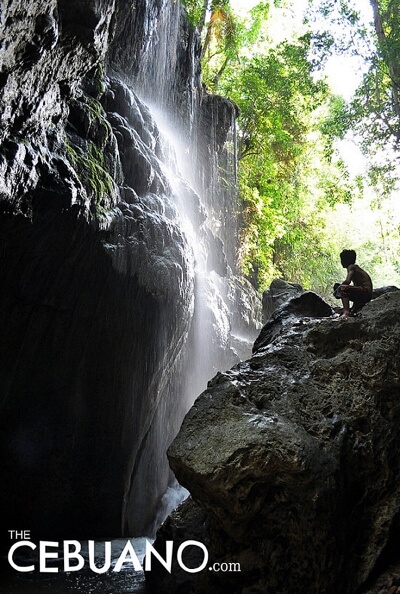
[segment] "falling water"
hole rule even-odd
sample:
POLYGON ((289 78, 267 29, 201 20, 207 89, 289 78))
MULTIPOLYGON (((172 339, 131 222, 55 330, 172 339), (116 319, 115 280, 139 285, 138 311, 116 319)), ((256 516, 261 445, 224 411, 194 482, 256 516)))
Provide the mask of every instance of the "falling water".
MULTIPOLYGON (((210 96, 202 91, 199 66, 199 42, 196 32, 187 25, 178 0, 156 0, 152 2, 137 2, 129 18, 133 19, 133 40, 135 59, 130 78, 111 70, 109 96, 104 103, 110 127, 124 139, 125 147, 120 147, 120 157, 125 159, 125 178, 120 201, 115 209, 111 232, 103 246, 112 261, 117 278, 136 277, 141 291, 135 302, 139 309, 131 317, 146 313, 151 347, 147 349, 147 336, 139 336, 146 348, 136 344, 132 363, 139 371, 127 375, 132 385, 131 400, 121 398, 117 439, 121 440, 119 466, 124 482, 121 535, 152 535, 168 513, 187 493, 177 484, 168 467, 166 449, 178 430, 185 413, 216 371, 230 367, 238 358, 232 349, 231 332, 239 328, 234 283, 237 222, 235 110, 226 99, 210 96), (136 173, 143 164, 151 181, 151 189, 142 191, 136 173), (139 360, 142 351, 153 359, 139 360), (128 163, 131 156, 140 158, 140 162, 128 163), (177 305, 171 313, 171 304, 177 305)), ((102 576, 60 574, 50 579, 16 576, 11 592, 62 592, 72 591, 112 593, 139 592, 144 578, 128 571, 115 576, 109 574, 102 576)), ((146 327, 144 323, 132 327, 146 327)))
MULTIPOLYGON (((231 333, 238 325, 235 315, 237 296, 235 292, 236 247, 238 240, 238 201, 236 185, 236 108, 226 99, 209 95, 202 88, 200 68, 200 41, 195 29, 189 26, 179 1, 157 0, 150 11, 138 6, 135 25, 138 39, 136 50, 137 65, 128 84, 150 112, 161 134, 158 140, 159 169, 165 191, 158 194, 164 214, 184 238, 186 260, 193 263, 193 308, 187 334, 173 369, 164 369, 165 387, 159 409, 158 426, 146 448, 157 450, 167 466, 167 462, 162 450, 166 432, 171 442, 179 427, 184 415, 217 371, 231 367, 239 358, 232 348, 231 333), (176 408, 171 419, 171 405, 176 408)), ((130 501, 140 501, 147 471, 136 468, 135 489, 131 489, 130 501)), ((125 516, 134 518, 134 511, 128 505, 125 516)))
MULTIPOLYGON (((235 356, 230 347, 231 315, 227 298, 228 292, 228 267, 224 250, 224 245, 219 235, 225 236, 226 214, 211 208, 212 199, 208 205, 203 197, 205 192, 195 173, 201 168, 198 146, 192 146, 188 140, 181 132, 172 129, 169 118, 156 106, 151 105, 150 110, 162 135, 166 160, 163 165, 163 170, 171 185, 173 198, 178 210, 179 225, 186 235, 194 257, 195 275, 194 297, 195 301, 191 340, 187 340, 190 351, 188 355, 188 364, 185 374, 187 379, 184 398, 189 409, 195 398, 206 388, 208 380, 220 369, 229 366, 235 361, 235 356)), ((218 204, 217 169, 218 171, 217 154, 211 164, 207 191, 214 199, 214 205, 218 204)))
MULTIPOLYGON (((147 452, 136 467, 135 483, 129 494, 139 514, 144 508, 153 482, 169 472, 164 450, 176 433, 185 413, 216 371, 229 367, 236 359, 230 345, 231 317, 227 300, 228 290, 228 266, 223 250, 223 243, 213 230, 221 232, 222 224, 209 215, 210 206, 194 188, 196 177, 191 166, 190 145, 182 143, 182 136, 171 131, 168 121, 159 110, 153 107, 147 123, 158 143, 158 157, 153 157, 153 167, 163 189, 159 195, 148 194, 132 204, 121 202, 118 208, 120 213, 115 224, 115 236, 118 241, 105 244, 118 271, 129 270, 130 262, 141 254, 143 267, 137 268, 150 290, 182 283, 182 273, 177 264, 181 260, 188 268, 189 288, 192 268, 194 276, 194 295, 185 342, 178 344, 174 368, 164 370, 164 378, 160 383, 160 396, 152 418, 146 421, 153 426, 151 439, 146 441, 147 452), (134 243, 137 220, 133 215, 147 216, 148 235, 144 234, 141 241, 152 240, 147 256, 140 245, 134 243), (156 468, 149 473, 148 460, 158 458, 156 468)), ((76 572, 63 572, 45 577, 37 574, 12 576, 12 594, 27 591, 62 593, 68 591, 116 594, 142 592, 144 587, 144 575, 128 565, 125 570, 117 574, 109 571, 101 576, 87 570, 76 572)), ((158 510, 146 533, 153 539, 156 530, 173 508, 189 493, 178 484, 173 476, 169 474, 168 485, 159 503, 158 510)), ((125 97, 145 113, 147 108, 136 99, 132 91, 125 85, 125 97)), ((126 540, 113 541, 113 550, 116 556, 126 540)), ((132 509, 127 501, 125 512, 126 519, 131 515, 132 509)), ((135 539, 135 550, 143 546, 143 539, 135 539)), ((97 564, 102 565, 101 546, 97 555, 97 564)), ((216 184, 210 178, 210 186, 216 188, 216 184)))
MULTIPOLYGON (((130 416, 124 415, 124 432, 133 445, 127 451, 122 518, 123 535, 140 535, 152 525, 159 501, 173 480, 166 456, 167 448, 179 429, 184 416, 197 396, 206 388, 207 382, 218 371, 229 367, 238 360, 230 345, 231 318, 229 298, 231 270, 224 248, 224 238, 228 235, 226 217, 230 218, 230 229, 234 228, 235 216, 219 204, 218 185, 213 179, 221 168, 220 155, 233 119, 214 121, 213 105, 206 101, 207 112, 200 110, 191 134, 162 106, 155 105, 144 97, 140 99, 130 86, 116 75, 110 77, 103 101, 105 112, 118 140, 118 148, 124 174, 124 183, 104 247, 111 258, 113 266, 119 275, 136 279, 147 296, 137 304, 137 308, 148 312, 151 302, 158 317, 150 316, 146 327, 149 337, 141 359, 133 358, 131 364, 135 375, 130 416), (218 135, 213 138, 212 127, 218 124, 218 135)), ((140 343, 147 337, 137 336, 136 347, 140 354, 140 343)))

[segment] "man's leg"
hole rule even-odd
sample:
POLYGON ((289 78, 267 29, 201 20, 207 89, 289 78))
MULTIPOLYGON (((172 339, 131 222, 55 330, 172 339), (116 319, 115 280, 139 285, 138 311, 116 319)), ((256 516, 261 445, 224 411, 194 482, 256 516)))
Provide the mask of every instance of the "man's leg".
POLYGON ((351 301, 353 305, 352 308, 350 308, 344 304, 344 314, 346 314, 345 318, 346 317, 353 315, 359 312, 370 299, 370 295, 362 287, 349 285, 344 287, 342 291, 342 301, 346 298, 347 302, 351 301))
POLYGON ((345 296, 342 293, 341 301, 342 299, 343 308, 343 312, 341 316, 342 317, 349 317, 351 316, 350 307, 349 298, 345 296))
POLYGON ((368 300, 363 299, 361 300, 354 300, 353 306, 351 309, 351 313, 354 314, 358 313, 368 302, 368 300))

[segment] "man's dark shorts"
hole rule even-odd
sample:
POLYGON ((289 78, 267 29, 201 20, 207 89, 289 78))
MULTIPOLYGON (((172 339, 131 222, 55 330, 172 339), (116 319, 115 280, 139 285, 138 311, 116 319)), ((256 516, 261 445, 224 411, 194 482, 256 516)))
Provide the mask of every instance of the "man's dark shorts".
POLYGON ((349 285, 335 285, 334 290, 334 294, 337 299, 343 297, 347 298, 354 303, 357 303, 357 305, 364 305, 370 301, 373 296, 369 290, 359 286, 349 285))

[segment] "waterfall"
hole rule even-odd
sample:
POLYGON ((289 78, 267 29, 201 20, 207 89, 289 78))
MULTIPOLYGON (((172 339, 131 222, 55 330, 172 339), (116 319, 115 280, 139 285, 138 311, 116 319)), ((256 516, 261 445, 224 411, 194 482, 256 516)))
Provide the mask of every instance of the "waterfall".
MULTIPOLYGON (((146 125, 154 138, 158 162, 154 165, 154 156, 148 156, 158 180, 157 198, 140 196, 140 200, 158 204, 182 238, 187 274, 193 281, 192 301, 186 309, 188 318, 174 357, 164 368, 158 399, 158 408, 152 417, 152 437, 147 437, 145 450, 141 449, 143 463, 136 461, 132 471, 124 516, 124 530, 128 535, 138 524, 138 517, 148 502, 147 486, 153 484, 155 491, 163 485, 166 493, 174 479, 170 474, 166 484, 167 461, 165 451, 194 400, 207 387, 207 382, 218 371, 229 367, 239 360, 231 345, 231 331, 237 323, 237 296, 235 287, 236 249, 238 238, 238 203, 236 183, 236 108, 224 98, 211 96, 202 89, 199 57, 201 52, 200 40, 195 29, 189 26, 180 1, 154 0, 136 6, 134 15, 120 14, 120 34, 115 36, 111 50, 112 64, 123 64, 125 83, 140 101, 142 113, 149 111, 146 125), (158 458, 156 474, 149 480, 149 466, 158 458)), ((173 284, 174 272, 168 271, 168 281, 173 284)), ((124 205, 125 212, 129 215, 132 205, 124 205)), ((116 69, 116 76, 120 78, 120 69, 116 69)), ((161 267, 148 266, 154 270, 161 267)))
POLYGON ((26 29, 15 16, 20 0, 5 8, 1 57, 8 65, 0 80, 0 93, 3 142, 0 146, 1 228, 1 360, 1 447, 5 464, 1 465, 2 508, 11 526, 27 527, 39 537, 71 537, 142 536, 154 529, 161 507, 167 510, 169 495, 178 492, 165 454, 189 407, 216 372, 227 368, 251 351, 251 345, 232 341, 232 333, 251 341, 257 322, 257 300, 241 299, 247 290, 235 267, 238 224, 235 160, 235 107, 224 98, 211 96, 202 88, 200 72, 200 39, 188 22, 179 0, 97 0, 93 2, 59 2, 44 22, 42 2, 32 0, 26 29), (43 23, 52 23, 53 36, 47 40, 43 23))
MULTIPOLYGON (((191 339, 188 342, 189 346, 186 388, 186 399, 190 406, 201 391, 206 388, 208 380, 220 369, 235 362, 235 354, 231 351, 230 338, 232 315, 228 298, 228 279, 230 271, 225 252, 225 244, 229 236, 226 226, 232 211, 223 203, 219 172, 218 152, 213 150, 215 146, 215 138, 211 137, 212 149, 207 154, 206 164, 204 166, 204 153, 201 149, 201 139, 195 135, 192 143, 180 130, 176 131, 171 124, 172 118, 160 110, 158 106, 150 104, 149 107, 166 144, 164 152, 167 161, 165 172, 171 186, 175 202, 179 212, 180 226, 184 231, 193 254, 195 278, 194 293, 194 307, 191 339), (198 171, 202 172, 203 177, 199 183, 198 171)), ((230 188, 234 203, 236 192, 234 167, 230 172, 224 162, 224 175, 231 178, 230 188)), ((225 133, 231 135, 231 145, 235 144, 235 122, 233 116, 225 133)), ((235 224, 234 218, 230 217, 231 231, 235 224)))
MULTIPOLYGON (((126 183, 141 193, 133 195, 126 190, 117 206, 111 236, 104 245, 111 257, 115 268, 121 274, 138 276, 141 285, 159 301, 167 316, 176 316, 179 309, 167 305, 170 297, 182 304, 180 312, 183 322, 182 334, 173 338, 170 345, 156 344, 159 352, 156 356, 162 363, 156 378, 143 378, 149 382, 148 391, 154 402, 142 423, 143 440, 139 450, 132 450, 123 515, 123 530, 130 534, 137 529, 138 518, 149 501, 149 491, 156 493, 164 483, 166 495, 161 505, 168 512, 167 493, 176 494, 176 490, 171 489, 174 479, 169 470, 165 452, 195 398, 206 388, 208 380, 219 370, 229 367, 238 359, 230 345, 231 316, 228 303, 228 267, 222 241, 211 227, 221 232, 223 217, 217 220, 210 215, 210 206, 193 187, 196 183, 195 171, 199 168, 198 155, 192 159, 192 147, 181 132, 172 129, 170 117, 160 108, 138 98, 130 87, 118 78, 110 78, 110 89, 102 102, 118 138, 120 130, 125 132, 119 148, 126 183), (135 171, 131 174, 131 160, 148 163, 147 184, 153 191, 144 191, 135 171), (126 149, 127 140, 136 147, 134 154, 126 149)), ((210 171, 207 185, 216 192, 216 184, 210 171)))

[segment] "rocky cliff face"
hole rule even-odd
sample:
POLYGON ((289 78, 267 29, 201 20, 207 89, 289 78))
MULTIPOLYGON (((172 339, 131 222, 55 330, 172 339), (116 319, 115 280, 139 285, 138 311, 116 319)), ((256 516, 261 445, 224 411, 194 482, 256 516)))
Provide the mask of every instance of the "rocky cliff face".
POLYGON ((1 507, 11 526, 27 526, 36 537, 141 534, 151 525, 159 501, 171 478, 164 453, 204 379, 236 358, 230 342, 231 321, 228 311, 230 293, 224 279, 233 278, 233 247, 224 249, 225 235, 235 236, 235 225, 228 231, 217 196, 215 173, 220 166, 232 172, 231 202, 235 202, 234 170, 229 166, 234 106, 223 100, 202 94, 199 76, 199 42, 178 1, 76 0, 12 0, 2 5, 0 16, 0 139, 1 311, 0 315, 1 457, 1 507), (179 140, 185 139, 186 162, 197 165, 197 176, 190 185, 180 170, 172 148, 164 140, 149 104, 153 103, 166 114, 179 140), (199 319, 205 320, 210 345, 203 375, 189 391, 187 378, 193 352, 198 354, 199 319), (198 163, 198 151, 211 157, 198 163), (205 317, 199 314, 199 303, 204 304, 205 317), (204 201, 204 189, 211 188, 204 201))
MULTIPOLYGON (((305 292, 277 310, 261 333, 250 359, 215 377, 187 415, 180 431, 169 450, 170 463, 180 482, 189 489, 195 504, 189 501, 166 522, 156 541, 163 551, 163 541, 173 538, 176 544, 193 537, 208 546, 210 561, 204 571, 196 574, 182 572, 179 567, 163 578, 169 592, 237 592, 342 594, 368 591, 368 582, 391 561, 399 541, 400 495, 399 468, 400 427, 399 390, 399 321, 400 295, 397 291, 382 295, 364 307, 358 317, 347 319, 331 317, 332 309, 315 294, 305 292), (212 573, 207 567, 215 563, 240 563, 241 571, 212 573)), ((157 578, 159 586, 162 575, 148 575, 149 586, 157 578)), ((192 567, 199 567, 201 561, 194 559, 192 567)))

